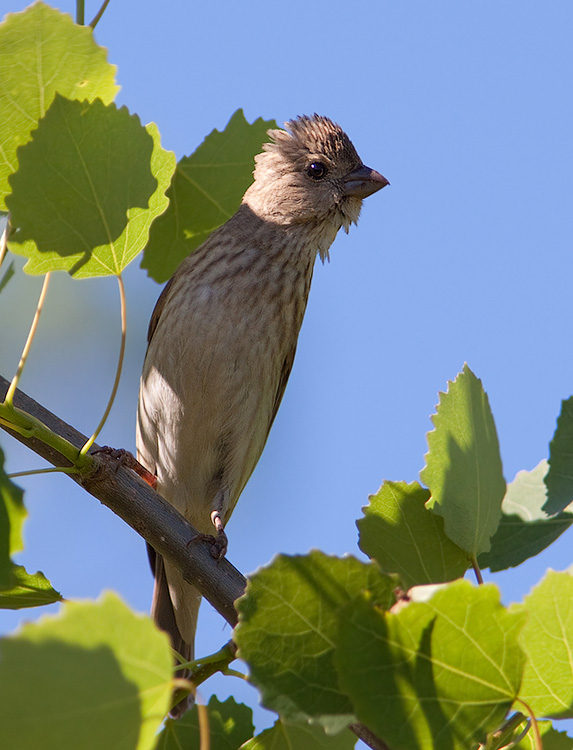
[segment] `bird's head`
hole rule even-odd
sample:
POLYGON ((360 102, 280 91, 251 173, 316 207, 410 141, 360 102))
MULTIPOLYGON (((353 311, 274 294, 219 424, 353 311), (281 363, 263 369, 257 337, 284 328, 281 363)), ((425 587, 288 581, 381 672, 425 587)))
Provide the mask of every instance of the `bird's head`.
POLYGON ((387 185, 388 181, 379 173, 363 164, 346 133, 329 119, 315 114, 311 117, 302 116, 286 123, 286 130, 268 130, 271 141, 263 146, 263 152, 255 158, 254 182, 245 195, 244 201, 260 217, 278 224, 293 224, 325 222, 336 225, 336 232, 342 225, 347 232, 350 225, 358 220, 363 199, 387 185))

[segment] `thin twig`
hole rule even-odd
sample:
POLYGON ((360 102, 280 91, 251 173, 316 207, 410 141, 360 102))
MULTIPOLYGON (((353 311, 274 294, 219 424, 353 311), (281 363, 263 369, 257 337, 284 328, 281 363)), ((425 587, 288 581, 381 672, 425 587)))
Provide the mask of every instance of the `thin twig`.
POLYGON ((365 726, 359 723, 349 725, 349 729, 369 747, 373 750, 390 750, 389 746, 384 741, 378 737, 365 726))
POLYGON ((76 0, 76 23, 79 25, 85 25, 85 0, 76 0))
POLYGON ((475 574, 477 582, 481 586, 484 582, 480 567, 479 566, 476 559, 472 557, 471 562, 471 564, 475 574))
POLYGON ((9 223, 7 222, 3 232, 0 238, 0 268, 4 261, 7 251, 7 245, 9 230, 8 231, 9 223))
POLYGON ((80 473, 80 469, 74 466, 72 467, 60 467, 46 468, 34 470, 29 470, 11 473, 7 475, 9 479, 13 479, 21 477, 39 475, 51 473, 63 473, 67 474, 80 473))
POLYGON ((199 729, 200 735, 200 750, 209 750, 210 746, 210 736, 209 719, 207 707, 202 704, 197 704, 199 729))
POLYGON ((16 373, 12 380, 4 401, 4 406, 12 406, 14 395, 29 354, 30 350, 37 328, 43 307, 46 296, 50 278, 50 273, 46 273, 33 320, 27 338, 19 363, 16 373))
POLYGON ((85 443, 80 452, 81 455, 86 455, 95 442, 106 422, 112 408, 117 393, 122 372, 125 350, 127 329, 126 300, 125 288, 121 274, 117 276, 118 281, 120 298, 121 334, 121 341, 117 367, 114 382, 109 400, 101 420, 93 434, 85 443))
POLYGON ((89 25, 94 30, 96 26, 100 20, 108 5, 111 0, 104 0, 104 1, 98 12, 94 17, 89 25))

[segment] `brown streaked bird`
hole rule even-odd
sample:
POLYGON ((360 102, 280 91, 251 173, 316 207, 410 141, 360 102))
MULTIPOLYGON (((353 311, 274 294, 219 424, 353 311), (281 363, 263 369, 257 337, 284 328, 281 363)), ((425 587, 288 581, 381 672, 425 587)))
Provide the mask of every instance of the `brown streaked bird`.
MULTIPOLYGON (((262 452, 282 398, 293 363, 317 254, 324 261, 341 226, 347 231, 359 216, 363 199, 389 184, 382 175, 363 164, 346 133, 327 117, 303 116, 286 123, 286 130, 269 130, 271 141, 255 159, 254 181, 247 191, 237 212, 180 265, 160 296, 150 321, 147 352, 141 380, 137 430, 138 461, 157 477, 157 490, 202 534, 216 533, 212 554, 223 555, 227 547, 224 528, 262 452)), ((168 632, 173 646, 186 660, 194 659, 194 640, 201 595, 169 563, 150 550, 155 579, 152 614, 159 627, 168 632)), ((190 701, 182 701, 171 714, 181 716, 190 701)))

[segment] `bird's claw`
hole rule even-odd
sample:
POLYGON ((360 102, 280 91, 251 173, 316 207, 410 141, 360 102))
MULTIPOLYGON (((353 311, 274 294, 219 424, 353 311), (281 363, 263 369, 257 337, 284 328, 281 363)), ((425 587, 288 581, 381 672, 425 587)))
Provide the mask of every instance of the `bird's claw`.
POLYGON ((219 530, 217 535, 201 533, 197 534, 189 540, 188 544, 199 542, 205 542, 211 545, 210 550, 211 556, 216 560, 220 560, 224 558, 228 547, 228 541, 226 533, 222 530, 219 530))
POLYGON ((122 466, 132 470, 154 489, 156 489, 157 481, 157 477, 146 469, 135 457, 132 453, 125 449, 118 449, 108 446, 104 446, 92 451, 90 455, 104 454, 117 462, 114 467, 116 471, 122 466))

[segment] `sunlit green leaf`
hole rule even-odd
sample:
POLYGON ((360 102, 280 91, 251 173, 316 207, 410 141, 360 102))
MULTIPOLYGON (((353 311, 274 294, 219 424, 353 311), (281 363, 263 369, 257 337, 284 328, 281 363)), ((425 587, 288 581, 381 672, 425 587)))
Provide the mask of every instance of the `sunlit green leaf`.
MULTIPOLYGON (((573 739, 564 732, 557 731, 550 722, 546 721, 538 722, 543 750, 573 750, 573 739)), ((530 730, 524 738, 514 747, 509 748, 508 750, 538 750, 535 744, 533 732, 530 730)))
POLYGON ((398 573, 406 589, 419 584, 446 582, 463 576, 468 566, 468 555, 456 545, 445 535, 443 519, 427 510, 425 504, 430 496, 429 491, 416 483, 392 482, 386 481, 376 495, 370 496, 370 504, 364 508, 365 516, 357 522, 360 533, 359 547, 370 557, 374 558, 386 573, 398 573))
POLYGON ((48 605, 62 600, 61 594, 54 589, 43 573, 28 574, 23 566, 12 565, 11 569, 12 577, 11 585, 7 587, 0 587, 0 609, 20 609, 48 605))
POLYGON ((4 207, 5 196, 10 190, 7 179, 18 168, 17 148, 29 140, 31 132, 50 106, 56 92, 70 99, 84 99, 90 101, 99 98, 106 103, 111 102, 119 89, 114 82, 115 67, 107 63, 107 51, 95 43, 90 27, 73 24, 72 17, 38 1, 25 11, 8 15, 0 27, 0 209, 4 207))
POLYGON ((497 435, 487 396, 480 381, 465 364, 463 370, 448 386, 448 391, 441 394, 436 414, 432 418, 435 429, 428 434, 429 451, 426 455, 426 466, 419 475, 432 493, 427 507, 444 518, 444 528, 448 537, 473 557, 489 549, 491 536, 496 532, 501 515, 501 504, 506 488, 503 476, 497 435))
POLYGON ((78 276, 117 274, 144 247, 150 222, 167 204, 163 194, 170 174, 168 165, 173 166, 172 155, 160 149, 156 128, 151 128, 151 135, 127 109, 104 104, 70 101, 57 96, 28 144, 19 150, 20 170, 9 179, 14 193, 7 198, 14 229, 9 242, 10 250, 32 259, 25 267, 27 272, 42 273, 51 270, 67 270, 78 276), (155 147, 155 165, 163 177, 163 192, 158 187, 158 182, 149 165, 155 147), (127 223, 133 216, 139 219, 135 228, 127 223), (158 201, 152 201, 155 192, 159 192, 158 201))
POLYGON ((427 587, 434 594, 426 601, 413 601, 394 614, 382 611, 375 606, 368 595, 360 596, 346 607, 341 617, 339 647, 334 658, 339 670, 341 684, 351 697, 357 717, 394 750, 425 750, 430 747, 463 750, 475 747, 502 722, 517 696, 524 664, 524 656, 518 644, 518 637, 526 616, 520 613, 510 613, 500 605, 498 589, 492 585, 475 587, 463 580, 437 587, 427 587))
POLYGON ((181 261, 195 249, 219 226, 232 216, 239 206, 244 193, 252 181, 255 155, 261 151, 262 145, 268 139, 266 135, 268 129, 276 126, 275 121, 265 121, 260 118, 250 125, 246 120, 241 110, 237 110, 223 132, 213 130, 191 156, 185 157, 179 161, 167 194, 170 201, 168 210, 153 223, 141 265, 158 282, 166 281, 173 273, 181 261))
POLYGON ((525 611, 528 616, 520 641, 528 658, 520 694, 538 717, 573 718, 573 576, 566 572, 549 571, 545 577, 525 599, 523 605, 515 605, 513 609, 518 612, 525 611))
POLYGON ((362 563, 352 557, 338 558, 315 551, 305 556, 279 556, 268 566, 256 572, 249 581, 245 595, 237 603, 239 622, 234 638, 239 647, 240 658, 248 662, 252 681, 261 691, 263 704, 288 720, 299 721, 315 718, 331 731, 340 730, 352 720, 353 712, 347 697, 339 688, 333 657, 338 624, 338 610, 361 591, 368 590, 382 607, 388 607, 392 600, 393 580, 382 575, 376 565, 362 563))
POLYGON ((0 640, 0 695, 0 722, 3 746, 7 748, 41 748, 45 750, 61 750, 65 748, 131 750, 151 750, 155 743, 155 735, 169 706, 172 687, 172 658, 167 636, 156 629, 148 617, 135 615, 114 595, 108 594, 96 603, 66 603, 59 615, 41 618, 38 622, 24 625, 17 634, 0 640))

